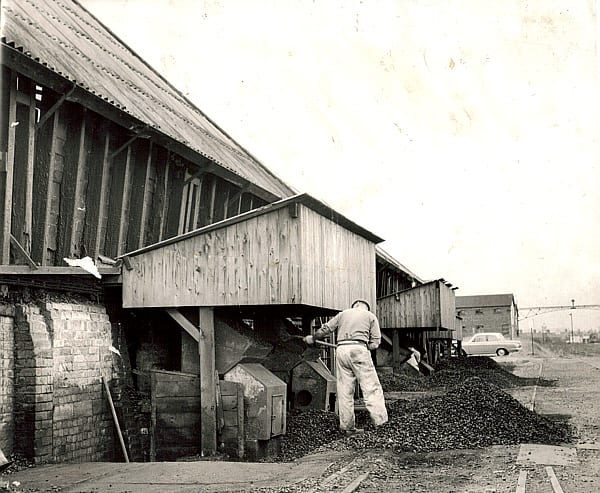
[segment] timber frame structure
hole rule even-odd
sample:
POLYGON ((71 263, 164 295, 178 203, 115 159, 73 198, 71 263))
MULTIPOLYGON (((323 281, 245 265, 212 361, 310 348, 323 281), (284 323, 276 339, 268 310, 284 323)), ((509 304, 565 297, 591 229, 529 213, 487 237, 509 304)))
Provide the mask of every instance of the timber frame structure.
POLYGON ((6 265, 61 266, 65 257, 114 258, 121 254, 244 212, 292 194, 293 190, 276 177, 154 71, 77 3, 52 1, 37 5, 29 0, 3 2, 2 15, 6 20, 2 34, 0 169, 0 272, 13 273, 6 265))
POLYGON ((131 326, 143 334, 141 318, 149 322, 143 329, 167 331, 171 342, 180 336, 178 368, 162 368, 177 371, 192 351, 199 362, 202 423, 201 450, 205 455, 216 451, 215 328, 218 316, 300 318, 303 333, 310 332, 314 318, 328 316, 347 307, 354 298, 368 299, 372 306, 392 293, 421 286, 424 282, 376 245, 383 240, 310 196, 299 194, 276 176, 157 73, 75 0, 11 0, 2 2, 3 28, 0 43, 0 286, 30 287, 111 296, 105 307, 112 324, 125 327, 130 319, 145 311, 131 326), (91 258, 103 279, 99 280, 76 267, 66 267, 64 260, 91 258))

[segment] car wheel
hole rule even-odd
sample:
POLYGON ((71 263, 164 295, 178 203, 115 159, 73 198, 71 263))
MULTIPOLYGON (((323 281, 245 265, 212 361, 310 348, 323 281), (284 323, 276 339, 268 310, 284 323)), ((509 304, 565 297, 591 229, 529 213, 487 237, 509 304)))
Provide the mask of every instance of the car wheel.
POLYGON ((507 350, 503 348, 499 348, 498 350, 497 348, 496 354, 499 356, 504 356, 509 354, 508 350, 507 350))

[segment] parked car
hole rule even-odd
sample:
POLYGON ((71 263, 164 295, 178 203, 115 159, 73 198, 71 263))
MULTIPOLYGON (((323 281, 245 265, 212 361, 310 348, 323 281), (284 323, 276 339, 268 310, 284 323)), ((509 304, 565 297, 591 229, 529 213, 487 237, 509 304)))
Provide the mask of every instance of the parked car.
POLYGON ((507 339, 500 333, 478 333, 467 339, 462 341, 462 348, 467 355, 493 355, 502 356, 507 355, 512 352, 516 352, 522 350, 522 345, 520 341, 507 339))

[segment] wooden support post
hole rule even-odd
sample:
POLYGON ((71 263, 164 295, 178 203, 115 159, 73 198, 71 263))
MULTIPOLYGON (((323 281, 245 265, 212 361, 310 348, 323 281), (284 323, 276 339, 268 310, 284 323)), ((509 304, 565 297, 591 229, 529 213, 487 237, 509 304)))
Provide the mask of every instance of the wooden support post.
POLYGON ((110 180, 110 168, 111 162, 109 158, 110 142, 110 133, 107 129, 103 137, 103 149, 101 155, 101 159, 99 173, 99 184, 100 188, 97 193, 98 194, 97 211, 89 211, 96 214, 94 224, 93 247, 92 254, 95 259, 101 252, 103 245, 103 238, 104 226, 106 218, 106 211, 108 196, 108 192, 110 180))
POLYGON ((216 191, 216 187, 217 181, 216 176, 213 176, 212 185, 210 195, 210 205, 208 219, 208 224, 212 224, 214 221, 216 191))
POLYGON ((2 216, 2 223, 0 226, 0 264, 10 264, 10 245, 12 206, 13 176, 14 167, 16 112, 16 74, 13 70, 10 74, 9 99, 8 116, 8 134, 6 160, 2 169, 0 169, 0 198, 2 202, 3 209, 0 213, 2 216))
POLYGON ((213 308, 200 307, 199 310, 199 323, 202 336, 199 341, 200 366, 201 436, 201 450, 203 456, 216 454, 217 444, 216 402, 215 373, 214 321, 214 312, 213 308))
POLYGON ((168 193, 169 187, 170 157, 170 153, 171 152, 167 151, 164 167, 164 179, 162 183, 161 194, 161 206, 159 227, 158 236, 158 241, 162 241, 165 237, 165 233, 167 216, 169 203, 169 197, 168 193))
POLYGON ((133 155, 132 146, 128 146, 127 149, 123 182, 123 193, 121 201, 121 211, 118 229, 117 254, 125 253, 126 248, 126 242, 128 231, 128 218, 130 211, 131 187, 133 162, 133 155))
POLYGON ((151 207, 150 200, 150 184, 155 154, 155 151, 152 142, 149 142, 149 146, 144 179, 143 192, 143 198, 139 229, 139 234, 137 248, 142 248, 145 244, 146 231, 147 227, 149 211, 151 207))
POLYGON ((392 333, 392 341, 393 363, 393 367, 394 371, 399 370, 401 365, 400 360, 401 360, 400 355, 400 346, 399 329, 395 328, 392 333))

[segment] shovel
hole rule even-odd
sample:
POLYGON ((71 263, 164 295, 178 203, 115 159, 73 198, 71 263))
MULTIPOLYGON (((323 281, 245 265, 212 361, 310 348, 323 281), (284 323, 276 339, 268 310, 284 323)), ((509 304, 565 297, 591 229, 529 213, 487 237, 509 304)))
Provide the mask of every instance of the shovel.
MULTIPOLYGON (((282 333, 281 335, 281 339, 285 342, 289 341, 291 339, 304 339, 304 336, 296 335, 292 335, 288 333, 282 333)), ((336 348, 337 346, 334 344, 318 340, 315 340, 315 344, 321 345, 324 346, 336 348)))

